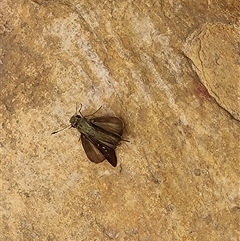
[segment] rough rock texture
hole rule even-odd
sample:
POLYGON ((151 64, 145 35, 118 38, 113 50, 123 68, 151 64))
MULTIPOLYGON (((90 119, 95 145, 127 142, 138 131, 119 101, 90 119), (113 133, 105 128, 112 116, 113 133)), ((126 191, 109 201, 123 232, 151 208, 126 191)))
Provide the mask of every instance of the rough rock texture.
POLYGON ((1 181, 1 213, 0 240, 8 241, 15 240, 137 240, 141 241, 170 240, 201 240, 232 241, 239 240, 240 187, 239 150, 240 136, 240 43, 239 27, 240 7, 239 0, 185 1, 137 1, 48 0, 1 0, 0 5, 0 29, 1 39, 0 58, 1 78, 0 113, 2 122, 0 139, 1 181), (82 111, 86 116, 102 106, 97 115, 117 115, 125 121, 124 138, 131 142, 124 142, 117 148, 118 166, 113 169, 106 160, 100 164, 94 164, 88 160, 82 148, 77 130, 68 129, 51 137, 51 132, 67 125, 71 116, 75 113, 76 103, 84 105, 82 111))

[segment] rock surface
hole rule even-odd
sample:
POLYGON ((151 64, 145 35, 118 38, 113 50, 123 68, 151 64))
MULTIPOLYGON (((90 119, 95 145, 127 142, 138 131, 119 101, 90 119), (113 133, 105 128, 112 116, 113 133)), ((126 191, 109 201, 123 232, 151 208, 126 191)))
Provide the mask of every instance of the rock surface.
POLYGON ((240 184, 239 162, 240 158, 240 69, 239 20, 240 6, 238 0, 226 1, 114 1, 40 0, 24 1, 2 0, 0 4, 1 63, 1 80, 0 111, 2 123, 0 146, 1 172, 1 219, 0 240, 140 240, 212 240, 239 240, 240 184), (115 169, 106 161, 96 165, 89 161, 82 148, 77 130, 69 129, 51 136, 51 132, 68 125, 70 117, 75 113, 76 104, 82 103, 84 116, 103 106, 96 115, 111 115, 121 117, 125 123, 124 139, 130 140, 117 147, 118 165, 115 169))

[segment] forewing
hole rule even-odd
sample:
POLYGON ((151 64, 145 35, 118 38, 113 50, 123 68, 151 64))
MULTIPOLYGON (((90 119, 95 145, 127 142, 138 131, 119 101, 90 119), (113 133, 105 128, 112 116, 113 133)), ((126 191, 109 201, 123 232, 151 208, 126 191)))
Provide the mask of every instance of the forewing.
POLYGON ((110 164, 115 167, 117 166, 117 158, 115 152, 115 150, 103 144, 92 138, 90 139, 83 134, 81 134, 81 138, 82 144, 86 154, 90 161, 97 163, 99 163, 103 161, 105 159, 107 159, 110 164))
POLYGON ((113 134, 121 136, 123 132, 123 128, 124 126, 122 120, 116 117, 106 116, 102 117, 97 117, 93 119, 90 120, 92 124, 93 124, 106 131, 113 134))
POLYGON ((89 160, 95 163, 99 163, 103 161, 105 158, 105 157, 95 145, 83 134, 81 134, 81 139, 84 150, 89 160))
POLYGON ((94 144, 97 149, 101 152, 105 159, 107 159, 110 164, 115 167, 117 166, 117 159, 116 155, 115 150, 108 146, 104 144, 93 139, 89 140, 94 144))
POLYGON ((99 149, 108 161, 113 167, 116 167, 117 165, 117 159, 116 154, 114 149, 107 147, 109 146, 104 145, 100 145, 99 148, 99 149))

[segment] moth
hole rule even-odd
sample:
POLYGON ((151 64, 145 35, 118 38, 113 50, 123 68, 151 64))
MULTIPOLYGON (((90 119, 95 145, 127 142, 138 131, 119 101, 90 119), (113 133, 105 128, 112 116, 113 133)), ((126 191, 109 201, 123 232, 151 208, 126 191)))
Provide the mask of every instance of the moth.
MULTIPOLYGON (((64 128, 58 131, 53 132, 52 134, 56 134, 60 131, 69 127, 76 128, 80 133, 79 142, 81 138, 83 148, 88 158, 92 162, 97 163, 101 163, 106 159, 113 167, 117 167, 117 159, 115 151, 116 147, 119 145, 120 141, 128 141, 121 138, 122 137, 124 125, 121 119, 112 116, 108 116, 96 117, 91 119, 86 117, 90 116, 90 115, 84 117, 81 112, 81 108, 78 112, 70 118, 70 126, 64 128)), ((101 107, 91 115, 94 115, 101 107)))

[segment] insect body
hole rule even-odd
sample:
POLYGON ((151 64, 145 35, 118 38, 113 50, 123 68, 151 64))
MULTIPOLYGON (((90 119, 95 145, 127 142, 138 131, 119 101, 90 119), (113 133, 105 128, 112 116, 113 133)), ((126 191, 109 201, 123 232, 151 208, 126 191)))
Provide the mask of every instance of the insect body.
MULTIPOLYGON (((123 123, 119 118, 110 116, 98 117, 91 119, 89 119, 81 115, 75 114, 70 119, 70 123, 71 127, 76 128, 81 134, 80 138, 84 149, 86 154, 90 161, 97 163, 99 163, 106 159, 107 159, 110 164, 115 167, 117 166, 117 158, 115 153, 115 149, 122 139, 121 137, 123 132, 123 127, 124 127, 123 123)), ((56 131, 51 134, 57 133, 56 131)))

